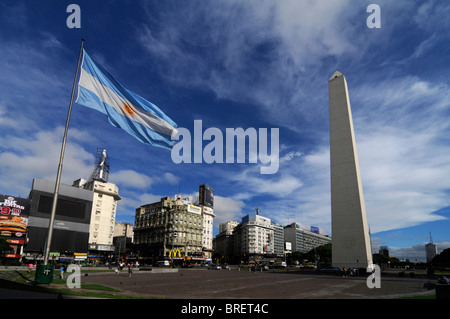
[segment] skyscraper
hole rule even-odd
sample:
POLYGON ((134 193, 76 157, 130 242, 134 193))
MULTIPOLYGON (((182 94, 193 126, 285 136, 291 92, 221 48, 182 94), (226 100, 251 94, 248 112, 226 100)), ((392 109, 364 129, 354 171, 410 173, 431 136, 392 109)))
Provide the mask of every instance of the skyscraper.
POLYGON ((346 79, 341 72, 336 71, 329 80, 330 151, 331 181, 332 238, 332 264, 336 267, 346 267, 367 268, 372 266, 372 257, 369 232, 366 215, 363 191, 361 182, 355 138, 350 104, 346 79))

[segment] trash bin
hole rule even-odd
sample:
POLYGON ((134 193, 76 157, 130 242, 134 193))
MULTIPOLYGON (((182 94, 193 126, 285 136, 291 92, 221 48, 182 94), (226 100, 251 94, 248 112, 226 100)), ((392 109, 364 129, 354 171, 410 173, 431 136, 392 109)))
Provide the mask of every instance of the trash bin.
POLYGON ((35 282, 39 284, 48 284, 52 282, 53 276, 54 266, 50 265, 38 265, 36 269, 35 282))

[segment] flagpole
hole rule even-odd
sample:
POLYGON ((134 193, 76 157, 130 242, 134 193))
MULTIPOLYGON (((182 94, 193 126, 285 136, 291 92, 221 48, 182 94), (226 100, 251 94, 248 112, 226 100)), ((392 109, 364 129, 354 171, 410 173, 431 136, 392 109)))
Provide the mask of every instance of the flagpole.
POLYGON ((68 130, 70 119, 73 102, 74 95, 77 83, 84 43, 84 39, 81 39, 81 44, 75 77, 73 85, 69 107, 63 139, 61 148, 61 152, 60 157, 55 185, 54 195, 51 213, 49 224, 48 233, 47 239, 45 247, 44 261, 44 265, 48 265, 48 261, 49 257, 51 243, 53 231, 53 226, 55 218, 58 196, 63 161, 65 149, 68 130))

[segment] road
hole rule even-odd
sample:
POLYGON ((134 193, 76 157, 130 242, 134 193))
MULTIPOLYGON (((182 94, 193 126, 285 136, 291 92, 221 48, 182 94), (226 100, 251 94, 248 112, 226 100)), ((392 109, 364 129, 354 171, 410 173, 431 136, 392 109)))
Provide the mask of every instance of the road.
POLYGON ((179 299, 326 299, 385 299, 428 294, 434 294, 433 286, 436 280, 417 275, 413 278, 408 276, 400 277, 396 274, 382 274, 381 279, 381 288, 368 288, 366 276, 345 278, 335 275, 279 271, 255 272, 232 270, 181 269, 177 272, 167 273, 155 273, 151 271, 135 271, 130 279, 126 270, 117 275, 113 272, 99 273, 92 273, 82 278, 82 283, 94 283, 108 286, 118 289, 131 296, 179 299))

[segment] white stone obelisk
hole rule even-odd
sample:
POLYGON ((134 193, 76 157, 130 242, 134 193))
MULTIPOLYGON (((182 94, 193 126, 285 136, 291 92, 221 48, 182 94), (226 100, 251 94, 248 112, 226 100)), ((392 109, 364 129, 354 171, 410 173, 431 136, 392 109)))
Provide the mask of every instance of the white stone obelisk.
POLYGON ((332 230, 332 267, 347 268, 372 268, 372 256, 369 231, 367 221, 356 146, 351 109, 350 104, 346 79, 341 72, 336 71, 329 80, 330 149, 332 230))

